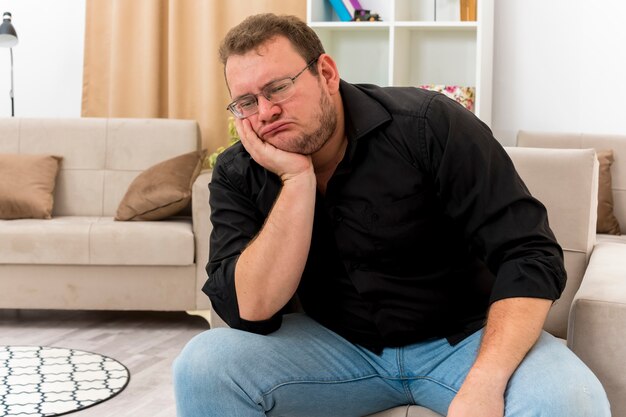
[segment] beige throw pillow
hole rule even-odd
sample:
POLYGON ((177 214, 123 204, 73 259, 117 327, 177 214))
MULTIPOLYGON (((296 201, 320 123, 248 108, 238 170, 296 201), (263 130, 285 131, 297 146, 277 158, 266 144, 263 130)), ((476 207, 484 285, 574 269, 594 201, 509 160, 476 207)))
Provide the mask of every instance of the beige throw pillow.
POLYGON ((0 219, 14 219, 27 218, 50 219, 53 207, 53 196, 57 175, 62 157, 47 155, 15 154, 0 154, 0 219))
POLYGON ((201 170, 203 160, 206 154, 206 150, 200 150, 178 156, 155 165, 142 172, 130 185, 124 197, 118 207, 115 220, 159 220, 176 214, 186 207, 191 199, 191 187, 201 170))
POLYGON ((603 233, 616 235, 620 235, 620 226, 617 219, 614 214, 613 209, 613 201, 611 173, 610 169, 614 159, 612 150, 598 150, 597 155, 599 162, 598 212, 597 215, 597 233, 603 233))

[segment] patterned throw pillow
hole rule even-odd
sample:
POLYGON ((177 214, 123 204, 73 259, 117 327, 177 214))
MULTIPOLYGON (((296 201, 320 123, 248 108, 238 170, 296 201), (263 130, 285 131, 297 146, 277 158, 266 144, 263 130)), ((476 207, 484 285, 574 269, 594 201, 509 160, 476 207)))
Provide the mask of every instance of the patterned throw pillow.
POLYGON ((475 105, 475 87, 460 86, 438 85, 429 84, 431 85, 422 85, 418 88, 439 92, 451 98, 461 104, 469 110, 473 112, 475 105))

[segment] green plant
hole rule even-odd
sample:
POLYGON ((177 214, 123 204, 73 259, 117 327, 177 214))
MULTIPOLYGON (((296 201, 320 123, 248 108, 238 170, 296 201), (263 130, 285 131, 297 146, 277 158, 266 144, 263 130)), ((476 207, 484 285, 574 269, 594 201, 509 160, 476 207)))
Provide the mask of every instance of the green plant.
POLYGON ((239 141, 239 136, 236 129, 234 121, 234 117, 230 116, 228 120, 228 145, 217 148, 217 150, 211 154, 207 156, 203 162, 203 169, 212 169, 215 165, 218 155, 222 153, 226 149, 239 141))

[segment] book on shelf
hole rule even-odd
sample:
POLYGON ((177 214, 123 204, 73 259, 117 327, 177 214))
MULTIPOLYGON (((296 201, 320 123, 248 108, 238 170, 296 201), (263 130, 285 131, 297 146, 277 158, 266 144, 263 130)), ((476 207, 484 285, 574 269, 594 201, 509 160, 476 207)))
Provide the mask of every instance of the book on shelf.
POLYGON ((350 15, 351 16, 351 20, 354 20, 356 16, 356 11, 361 10, 363 9, 358 0, 342 0, 343 3, 346 9, 350 15))
POLYGON ((477 9, 477 0, 460 0, 460 21, 476 21, 477 9))
POLYGON ((329 2, 332 6, 335 12, 341 21, 351 21, 353 16, 351 16, 348 10, 344 4, 342 0, 328 0, 329 2))

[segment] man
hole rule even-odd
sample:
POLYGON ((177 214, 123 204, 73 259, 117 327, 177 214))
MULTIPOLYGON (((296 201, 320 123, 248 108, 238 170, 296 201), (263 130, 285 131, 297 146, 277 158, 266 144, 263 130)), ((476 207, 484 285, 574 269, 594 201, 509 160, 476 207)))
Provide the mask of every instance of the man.
POLYGON ((175 363, 175 386, 179 416, 361 416, 405 404, 419 404, 449 417, 610 416, 607 399, 598 380, 565 346, 541 330, 552 301, 558 298, 565 284, 562 252, 548 226, 545 208, 529 194, 506 154, 485 125, 458 104, 441 95, 412 88, 381 88, 370 85, 352 85, 340 80, 337 68, 313 31, 297 18, 265 14, 250 17, 228 33, 220 50, 232 102, 228 107, 235 116, 241 142, 219 156, 210 187, 213 230, 205 291, 219 314, 232 328, 211 330, 192 339, 175 363), (282 314, 294 295, 298 296, 305 314, 282 314))

